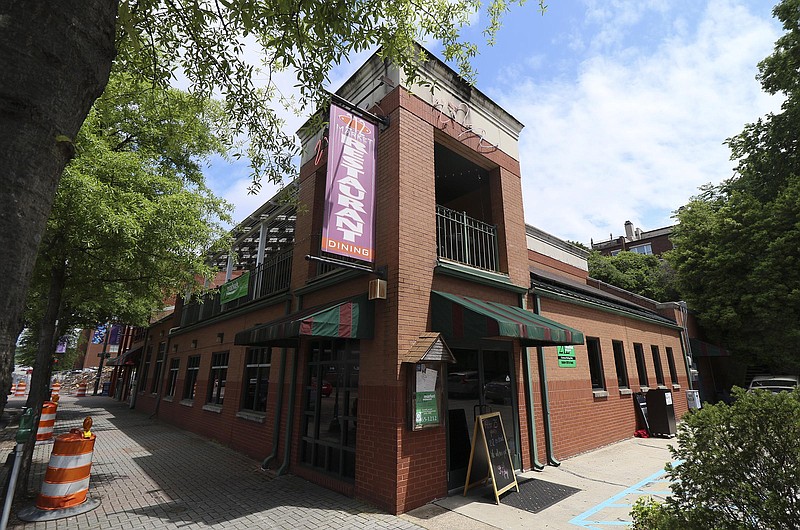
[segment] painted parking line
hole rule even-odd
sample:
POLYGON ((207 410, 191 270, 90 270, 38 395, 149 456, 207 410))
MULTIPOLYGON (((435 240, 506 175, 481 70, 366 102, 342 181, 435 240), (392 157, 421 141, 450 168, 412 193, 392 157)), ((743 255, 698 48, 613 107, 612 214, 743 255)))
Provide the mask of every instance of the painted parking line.
MULTIPOLYGON (((672 492, 661 489, 644 489, 649 485, 666 481, 666 470, 660 470, 636 484, 628 488, 570 520, 569 523, 582 528, 597 530, 609 527, 619 527, 628 526, 633 522, 630 518, 631 503, 619 501, 629 495, 638 497, 656 495, 667 496, 672 492), (610 512, 624 513, 616 520, 601 520, 595 517, 604 511, 610 512)), ((677 465, 676 461, 673 465, 677 465)))

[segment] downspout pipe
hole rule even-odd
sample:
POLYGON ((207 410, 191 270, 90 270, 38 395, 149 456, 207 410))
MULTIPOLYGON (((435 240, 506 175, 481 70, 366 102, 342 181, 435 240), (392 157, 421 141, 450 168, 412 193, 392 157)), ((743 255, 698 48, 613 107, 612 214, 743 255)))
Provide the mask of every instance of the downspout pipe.
POLYGON ((289 399, 287 425, 284 440, 284 455, 282 464, 276 473, 279 477, 289 469, 289 462, 291 447, 291 439, 294 414, 296 397, 296 386, 297 372, 299 361, 299 343, 294 351, 292 364, 289 399))
POLYGON ((264 470, 268 469, 270 462, 276 457, 278 449, 280 421, 281 420, 286 368, 286 348, 281 348, 281 355, 280 359, 281 365, 279 379, 278 392, 275 418, 273 428, 273 437, 271 453, 262 461, 261 468, 264 470))
POLYGON ((686 368, 688 389, 693 391, 691 364, 689 359, 693 359, 691 348, 691 344, 689 340, 688 327, 688 308, 685 301, 680 301, 678 303, 682 320, 682 344, 684 351, 684 363, 686 368))
MULTIPOLYGON (((557 467, 561 464, 555 457, 553 449, 553 441, 550 418, 550 410, 549 397, 544 350, 542 346, 537 346, 537 352, 538 364, 540 375, 540 383, 542 399, 543 415, 543 420, 545 432, 545 437, 547 460, 549 465, 557 467)), ((533 294, 534 314, 540 314, 540 300, 537 294, 533 294)))
MULTIPOLYGON (((526 413, 528 428, 528 433, 530 442, 532 469, 540 471, 545 467, 538 459, 538 444, 537 444, 533 396, 533 384, 532 380, 530 351, 528 347, 522 346, 524 367, 523 374, 525 385, 526 413)), ((521 306, 525 309, 527 294, 520 295, 521 306)))
POLYGON ((533 385, 530 366, 531 360, 529 348, 523 346, 524 356, 524 374, 526 386, 525 391, 527 414, 528 432, 530 441, 532 466, 533 470, 541 471, 545 466, 538 459, 538 449, 536 435, 535 420, 533 406, 533 385))

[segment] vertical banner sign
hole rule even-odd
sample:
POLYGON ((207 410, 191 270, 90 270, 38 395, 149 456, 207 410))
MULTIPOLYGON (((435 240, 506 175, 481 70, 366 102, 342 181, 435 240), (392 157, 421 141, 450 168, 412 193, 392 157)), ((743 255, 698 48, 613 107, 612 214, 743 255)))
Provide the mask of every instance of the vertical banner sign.
POLYGON ((376 148, 377 126, 331 103, 330 115, 325 210, 321 251, 373 263, 374 259, 374 223, 376 148))
POLYGON ((96 327, 91 340, 92 344, 101 344, 105 341, 105 337, 107 332, 107 325, 101 324, 96 327))

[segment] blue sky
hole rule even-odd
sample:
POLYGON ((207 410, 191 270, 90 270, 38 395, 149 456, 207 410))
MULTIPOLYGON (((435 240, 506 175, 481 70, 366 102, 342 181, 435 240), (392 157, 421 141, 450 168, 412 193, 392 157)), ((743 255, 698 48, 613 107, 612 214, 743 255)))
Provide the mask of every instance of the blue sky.
MULTIPOLYGON (((551 0, 543 17, 534 0, 522 7, 513 6, 498 34, 494 48, 481 43, 479 56, 473 63, 478 72, 476 86, 525 125, 520 140, 520 158, 526 222, 564 239, 588 243, 622 235, 626 219, 644 231, 674 224, 670 216, 706 183, 717 183, 731 176, 734 165, 724 139, 739 133, 745 124, 779 108, 781 99, 763 94, 756 78, 758 62, 770 54, 783 28, 771 17, 773 2, 736 0, 653 1, 641 0, 551 0)), ((210 187, 235 205, 234 219, 240 220, 270 197, 275 188, 267 187, 258 196, 247 196, 248 170, 243 164, 231 165, 215 159, 207 172, 210 187)), ((331 90, 337 89, 367 56, 363 53, 333 72, 331 90)), ((482 19, 478 18, 466 36, 479 43, 482 19)), ((287 130, 295 131, 301 118, 287 118, 287 130)), ((441 50, 434 42, 425 44, 435 55, 441 50)))

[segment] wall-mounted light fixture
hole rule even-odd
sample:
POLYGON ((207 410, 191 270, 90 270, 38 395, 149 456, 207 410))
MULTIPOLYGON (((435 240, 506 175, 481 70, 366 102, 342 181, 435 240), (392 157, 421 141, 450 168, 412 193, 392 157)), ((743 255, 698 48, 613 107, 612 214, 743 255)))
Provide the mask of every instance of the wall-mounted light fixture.
POLYGON ((197 340, 195 339, 194 338, 191 342, 191 347, 192 349, 196 349, 197 347, 197 340))
POLYGON ((173 353, 176 353, 178 350, 178 346, 179 345, 175 344, 173 346, 173 353))
POLYGON ((216 341, 221 344, 223 341, 224 337, 224 333, 217 333, 217 337, 216 341))

